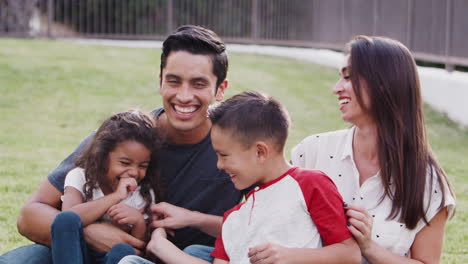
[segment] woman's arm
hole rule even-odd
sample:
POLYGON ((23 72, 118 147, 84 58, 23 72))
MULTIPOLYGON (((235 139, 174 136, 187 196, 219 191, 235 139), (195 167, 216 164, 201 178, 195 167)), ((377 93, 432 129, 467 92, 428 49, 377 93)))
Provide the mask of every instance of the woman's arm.
POLYGON ((431 220, 428 225, 418 232, 411 248, 411 258, 400 256, 386 249, 371 240, 372 220, 365 209, 352 205, 348 205, 347 212, 351 226, 349 228, 353 235, 356 239, 361 249, 363 256, 371 263, 376 264, 405 263, 412 264, 423 263, 427 264, 432 263, 439 263, 442 251, 442 246, 444 234, 444 229, 448 214, 445 208, 439 211, 431 220))

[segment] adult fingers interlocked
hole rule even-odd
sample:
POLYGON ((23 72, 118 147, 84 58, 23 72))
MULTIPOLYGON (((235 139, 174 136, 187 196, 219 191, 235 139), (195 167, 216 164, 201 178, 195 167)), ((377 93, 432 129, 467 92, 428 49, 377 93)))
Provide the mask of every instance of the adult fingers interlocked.
POLYGON ((267 264, 271 264, 288 263, 287 255, 287 251, 285 247, 276 244, 270 243, 265 243, 267 244, 262 244, 249 249, 248 256, 250 260, 250 263, 267 264))
POLYGON ((350 231, 356 240, 358 244, 362 251, 366 249, 371 245, 372 241, 372 232, 373 218, 369 214, 367 210, 359 206, 354 205, 350 204, 345 204, 344 209, 346 210, 346 214, 348 218, 348 227, 350 231))
POLYGON ((191 211, 184 208, 173 205, 165 202, 160 202, 162 203, 155 204, 151 206, 151 210, 154 216, 151 223, 151 227, 155 228, 178 229, 190 226, 190 215, 191 211))

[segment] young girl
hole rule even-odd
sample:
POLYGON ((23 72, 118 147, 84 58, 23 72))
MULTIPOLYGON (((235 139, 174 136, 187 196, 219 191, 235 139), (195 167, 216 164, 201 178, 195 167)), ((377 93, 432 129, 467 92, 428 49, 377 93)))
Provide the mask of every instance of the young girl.
POLYGON ((52 257, 54 263, 117 263, 124 255, 135 254, 135 250, 128 244, 117 244, 107 253, 100 253, 88 251, 83 234, 83 228, 97 221, 107 221, 121 228, 140 240, 147 241, 147 223, 150 204, 156 201, 161 202, 164 198, 163 187, 156 163, 160 142, 153 118, 137 109, 131 111, 115 114, 103 123, 76 161, 77 167, 69 172, 65 179, 62 212, 57 215, 51 227, 52 241, 52 257))

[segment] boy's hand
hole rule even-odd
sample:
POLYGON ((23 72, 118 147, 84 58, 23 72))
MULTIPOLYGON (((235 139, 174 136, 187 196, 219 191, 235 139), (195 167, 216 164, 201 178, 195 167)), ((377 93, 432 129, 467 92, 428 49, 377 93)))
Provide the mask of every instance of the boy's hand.
POLYGON ((117 187, 114 193, 116 193, 121 200, 123 200, 127 198, 130 193, 134 192, 137 188, 138 184, 137 182, 134 178, 130 177, 126 177, 120 179, 117 187))
POLYGON ((289 257, 287 248, 276 244, 270 243, 265 243, 267 244, 262 244, 249 249, 248 256, 250 260, 250 263, 254 263, 258 262, 262 264, 280 264, 289 263, 289 257))
POLYGON ((107 212, 109 216, 111 219, 119 224, 124 224, 133 225, 133 226, 141 224, 145 224, 145 221, 142 213, 143 212, 136 209, 125 204, 118 204, 111 206, 107 212))

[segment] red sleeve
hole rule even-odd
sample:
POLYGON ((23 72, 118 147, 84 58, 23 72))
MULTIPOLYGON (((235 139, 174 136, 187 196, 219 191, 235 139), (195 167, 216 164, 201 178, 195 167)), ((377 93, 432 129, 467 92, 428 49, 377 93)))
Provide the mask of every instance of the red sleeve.
POLYGON ((346 224, 347 221, 343 207, 343 200, 332 180, 327 175, 320 171, 316 170, 310 170, 300 169, 299 173, 296 179, 299 183, 301 187, 307 206, 309 212, 325 245, 328 245, 344 241, 352 236, 346 224))
MULTIPOLYGON (((215 248, 212 252, 211 255, 212 257, 228 261, 230 261, 229 257, 226 252, 224 246, 223 240, 222 238, 222 234, 216 239, 215 244, 215 248)), ((225 221, 231 212, 238 210, 241 207, 242 203, 237 205, 225 213, 223 219, 223 226, 225 221)))

